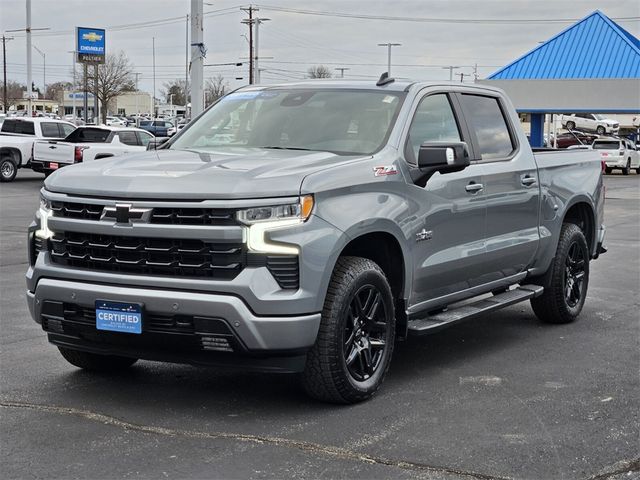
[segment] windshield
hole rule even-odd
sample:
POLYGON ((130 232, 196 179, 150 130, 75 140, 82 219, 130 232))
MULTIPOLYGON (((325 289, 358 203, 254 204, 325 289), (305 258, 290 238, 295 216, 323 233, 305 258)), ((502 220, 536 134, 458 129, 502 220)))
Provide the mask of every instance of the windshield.
POLYGON ((370 154, 380 149, 385 142, 405 94, 401 92, 387 92, 363 90, 313 90, 291 89, 264 89, 266 90, 241 91, 225 96, 170 145, 169 149, 187 149, 200 151, 231 150, 239 148, 264 148, 321 151, 326 151, 341 155, 370 154))
POLYGON ((614 141, 608 141, 604 142, 600 141, 597 141, 593 143, 593 147, 594 149, 603 150, 615 150, 619 148, 621 148, 621 146, 620 142, 614 141))

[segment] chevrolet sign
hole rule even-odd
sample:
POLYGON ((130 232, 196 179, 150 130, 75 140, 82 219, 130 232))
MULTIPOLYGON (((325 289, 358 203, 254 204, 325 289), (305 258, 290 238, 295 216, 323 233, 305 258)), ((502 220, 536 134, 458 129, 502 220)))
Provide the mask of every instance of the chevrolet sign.
POLYGON ((105 30, 92 28, 78 27, 76 29, 76 50, 79 62, 84 63, 104 63, 105 49, 105 30))

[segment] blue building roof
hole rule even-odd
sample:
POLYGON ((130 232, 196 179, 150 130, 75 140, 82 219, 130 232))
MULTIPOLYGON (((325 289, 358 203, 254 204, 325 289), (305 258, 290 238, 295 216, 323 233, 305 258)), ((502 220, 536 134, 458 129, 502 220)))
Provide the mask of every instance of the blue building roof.
POLYGON ((640 78, 640 40, 614 22, 601 12, 597 10, 591 14, 488 77, 494 80, 529 79, 593 79, 640 78))

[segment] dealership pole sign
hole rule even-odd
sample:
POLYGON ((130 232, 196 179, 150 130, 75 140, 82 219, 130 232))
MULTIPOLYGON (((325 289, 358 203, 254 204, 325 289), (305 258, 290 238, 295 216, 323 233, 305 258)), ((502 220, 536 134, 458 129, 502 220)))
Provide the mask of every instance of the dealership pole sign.
POLYGON ((76 46, 77 60, 79 63, 92 64, 101 64, 105 62, 105 30, 96 28, 76 27, 76 46))

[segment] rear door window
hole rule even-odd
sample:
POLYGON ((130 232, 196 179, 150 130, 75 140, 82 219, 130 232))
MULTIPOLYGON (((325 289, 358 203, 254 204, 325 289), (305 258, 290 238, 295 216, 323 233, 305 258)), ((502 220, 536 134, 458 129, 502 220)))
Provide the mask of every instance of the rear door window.
POLYGON ((502 109, 497 98, 492 97, 468 94, 462 94, 462 101, 465 111, 465 116, 469 120, 471 129, 475 132, 480 150, 482 160, 495 160, 508 158, 513 152, 515 148, 515 142, 511 135, 502 109))
POLYGON ((137 146, 138 144, 138 140, 135 134, 135 132, 131 131, 122 131, 118 133, 118 135, 121 143, 122 143, 126 145, 130 145, 137 146))
POLYGON ((64 136, 61 131, 57 122, 42 122, 41 124, 42 136, 46 138, 63 138, 64 136))

